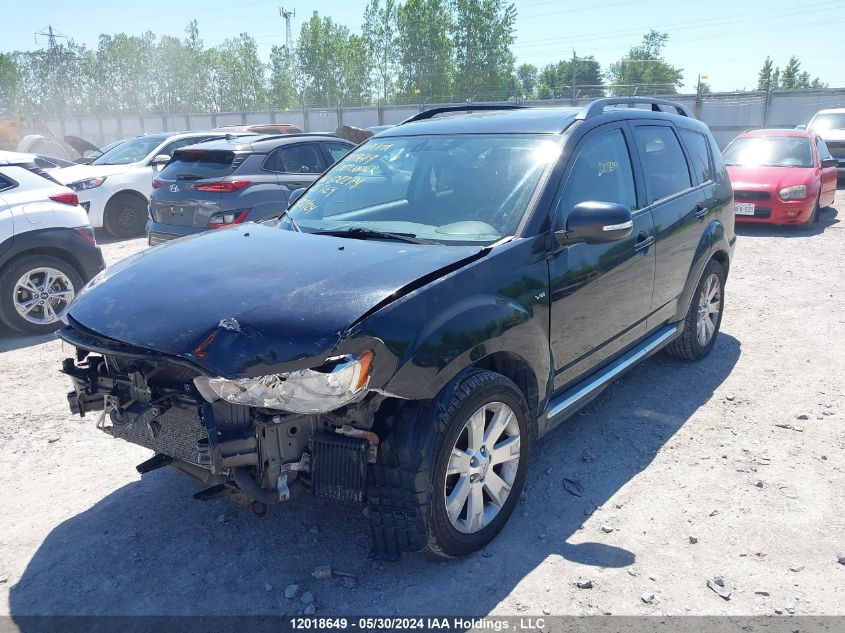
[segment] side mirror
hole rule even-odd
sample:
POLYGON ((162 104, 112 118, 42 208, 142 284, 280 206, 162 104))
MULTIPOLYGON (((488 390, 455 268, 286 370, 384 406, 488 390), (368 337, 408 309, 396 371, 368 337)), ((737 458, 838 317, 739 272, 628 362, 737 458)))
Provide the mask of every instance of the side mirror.
POLYGON ((159 154, 154 157, 151 162, 151 165, 156 166, 160 166, 165 164, 171 160, 171 156, 166 154, 159 154))
POLYGON ((586 201, 577 204, 571 209, 567 220, 566 229, 562 231, 556 231, 555 236, 558 242, 562 246, 580 242, 591 244, 607 243, 627 238, 633 231, 633 222, 631 209, 618 203, 594 201, 586 201))
POLYGON ((800 125, 796 125, 794 129, 799 130, 806 130, 807 128, 807 126, 803 124, 798 124, 800 125))
POLYGON ((292 191, 289 197, 288 202, 288 208, 292 207, 295 202, 303 195, 307 188, 299 188, 292 191))
POLYGON ((821 167, 824 168, 838 167, 839 163, 838 159, 834 157, 829 158, 821 160, 821 167))

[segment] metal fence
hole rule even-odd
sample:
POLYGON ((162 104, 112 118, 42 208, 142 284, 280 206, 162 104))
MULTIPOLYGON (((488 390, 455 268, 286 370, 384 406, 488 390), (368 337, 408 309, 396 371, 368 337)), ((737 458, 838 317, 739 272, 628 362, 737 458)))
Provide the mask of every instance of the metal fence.
MULTIPOLYGON (((230 113, 191 113, 172 115, 104 116, 44 120, 52 132, 60 136, 75 135, 100 145, 122 138, 154 132, 202 130, 230 124, 290 123, 310 132, 332 132, 341 124, 365 128, 377 125, 396 124, 423 109, 447 104, 318 108, 279 111, 275 110, 230 113)), ((832 89, 762 92, 713 93, 701 95, 678 95, 673 98, 693 109, 697 117, 709 125, 722 148, 739 133, 749 128, 768 127, 793 127, 799 124, 806 124, 815 112, 823 108, 845 107, 845 88, 832 89)), ((537 106, 573 105, 570 98, 525 102, 537 106)), ((574 105, 588 104, 590 99, 578 99, 574 105)))

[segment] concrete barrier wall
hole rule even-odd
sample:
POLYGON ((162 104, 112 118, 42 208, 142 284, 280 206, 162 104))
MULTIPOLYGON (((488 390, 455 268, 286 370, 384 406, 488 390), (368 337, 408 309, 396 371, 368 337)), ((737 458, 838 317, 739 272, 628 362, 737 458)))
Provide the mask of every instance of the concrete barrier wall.
MULTIPOLYGON (((69 135, 79 136, 101 146, 118 139, 153 132, 201 130, 226 125, 273 123, 290 123, 309 132, 333 132, 340 123, 365 128, 377 125, 396 124, 420 111, 440 104, 419 105, 313 108, 281 111, 277 110, 229 113, 191 113, 171 115, 109 116, 57 119, 45 119, 46 123, 52 132, 60 136, 69 135)), ((719 145, 723 147, 739 133, 749 128, 766 127, 793 127, 799 124, 806 124, 815 112, 823 108, 845 107, 845 89, 825 89, 766 93, 754 92, 705 94, 698 101, 695 95, 679 95, 674 98, 698 113, 699 118, 710 126, 719 145)), ((569 99, 528 102, 537 106, 573 106, 569 99)), ((575 105, 585 105, 590 99, 578 99, 575 105)))

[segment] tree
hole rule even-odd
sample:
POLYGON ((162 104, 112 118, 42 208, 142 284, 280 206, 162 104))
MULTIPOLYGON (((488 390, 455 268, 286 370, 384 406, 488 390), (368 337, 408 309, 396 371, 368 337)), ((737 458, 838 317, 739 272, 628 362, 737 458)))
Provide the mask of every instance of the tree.
POLYGON ((775 70, 773 62, 771 58, 768 55, 761 69, 758 74, 757 90, 764 91, 776 88, 776 83, 773 87, 772 81, 775 70))
POLYGON ((9 113, 11 106, 15 102, 19 79, 19 72, 15 59, 12 55, 0 53, 0 115, 9 113))
POLYGON ((445 0, 407 0, 397 8, 397 26, 399 55, 398 100, 403 102, 450 101, 454 69, 454 57, 450 36, 453 26, 452 14, 445 0))
POLYGON ((631 48, 625 57, 610 65, 606 76, 609 83, 609 89, 613 95, 656 95, 675 94, 683 82, 683 74, 681 70, 667 63, 661 53, 668 39, 668 34, 651 29, 644 37, 641 44, 631 48))
POLYGON ((521 92, 520 96, 524 99, 536 99, 538 83, 538 71, 537 67, 531 64, 521 64, 516 70, 516 78, 521 92))
POLYGON ((562 60, 556 63, 546 65, 541 72, 539 78, 538 97, 542 99, 571 97, 573 93, 572 87, 575 86, 574 94, 578 96, 597 97, 603 96, 604 92, 600 64, 591 56, 580 58, 576 57, 570 60, 562 60), (573 63, 575 72, 573 78, 573 63))
POLYGON ((397 5, 395 0, 376 0, 370 0, 364 15, 363 34, 373 62, 375 82, 378 87, 377 94, 383 104, 392 97, 395 90, 395 77, 397 73, 397 61, 399 49, 397 34, 397 5))
POLYGON ((781 78, 781 88, 785 90, 795 89, 799 87, 799 82, 800 62, 797 57, 793 55, 790 58, 786 66, 783 71, 781 78))
POLYGON ((300 91, 296 87, 294 70, 295 66, 294 52, 288 50, 287 46, 278 46, 274 45, 271 49, 269 66, 270 82, 268 99, 270 104, 282 109, 299 106, 301 99, 300 91))
POLYGON ((453 40, 459 84, 464 97, 470 100, 501 99, 511 96, 516 86, 513 80, 515 59, 511 49, 515 39, 514 28, 516 17, 515 5, 504 0, 452 0, 454 13, 453 40))

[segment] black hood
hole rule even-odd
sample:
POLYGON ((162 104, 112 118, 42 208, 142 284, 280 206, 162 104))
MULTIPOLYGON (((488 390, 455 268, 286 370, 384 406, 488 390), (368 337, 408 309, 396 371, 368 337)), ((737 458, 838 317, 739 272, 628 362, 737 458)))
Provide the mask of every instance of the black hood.
POLYGON ((266 374, 285 364, 331 352, 347 329, 359 319, 415 286, 422 277, 428 279, 482 253, 483 246, 454 246, 420 245, 389 241, 348 239, 291 232, 262 225, 245 225, 168 243, 129 258, 101 273, 82 291, 69 311, 70 321, 95 334, 131 345, 192 361, 210 373, 230 377, 266 374))

